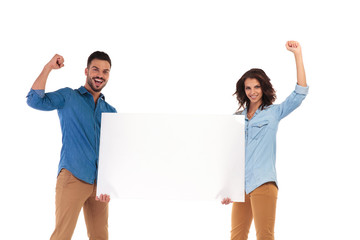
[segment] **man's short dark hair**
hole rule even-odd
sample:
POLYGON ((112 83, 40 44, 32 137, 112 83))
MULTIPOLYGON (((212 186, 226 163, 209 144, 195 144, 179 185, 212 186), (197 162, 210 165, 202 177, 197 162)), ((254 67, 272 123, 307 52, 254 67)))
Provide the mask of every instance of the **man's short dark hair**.
POLYGON ((87 65, 88 69, 92 61, 93 60, 95 59, 104 60, 108 62, 109 62, 110 66, 111 69, 111 60, 109 56, 104 52, 100 51, 97 51, 93 52, 88 58, 87 65))

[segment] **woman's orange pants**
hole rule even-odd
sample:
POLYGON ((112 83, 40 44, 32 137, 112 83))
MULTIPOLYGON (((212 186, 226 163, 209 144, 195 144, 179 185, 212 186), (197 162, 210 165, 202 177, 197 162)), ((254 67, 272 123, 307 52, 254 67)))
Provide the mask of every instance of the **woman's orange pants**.
POLYGON ((231 240, 248 240, 248 235, 253 218, 254 220, 257 238, 257 240, 274 240, 274 230, 275 222, 276 206, 278 190, 277 186, 272 182, 268 182, 255 189, 255 190, 248 194, 245 194, 245 202, 234 202, 232 209, 231 228, 232 226, 231 235, 231 240))

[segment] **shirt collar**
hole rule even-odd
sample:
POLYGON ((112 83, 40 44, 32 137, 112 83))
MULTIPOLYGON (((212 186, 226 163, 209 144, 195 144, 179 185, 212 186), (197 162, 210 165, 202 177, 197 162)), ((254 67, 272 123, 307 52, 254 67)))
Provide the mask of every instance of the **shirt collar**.
MULTIPOLYGON (((244 108, 246 109, 243 111, 244 116, 245 114, 245 119, 248 120, 249 120, 247 116, 248 108, 244 108)), ((252 119, 261 111, 260 106, 256 111, 251 119, 252 119)), ((264 108, 265 109, 268 107, 264 108)))
MULTIPOLYGON (((81 87, 76 90, 78 90, 80 94, 85 95, 86 93, 90 94, 87 89, 83 86, 81 86, 81 87)), ((105 100, 105 96, 101 93, 100 94, 99 99, 101 99, 105 100)))

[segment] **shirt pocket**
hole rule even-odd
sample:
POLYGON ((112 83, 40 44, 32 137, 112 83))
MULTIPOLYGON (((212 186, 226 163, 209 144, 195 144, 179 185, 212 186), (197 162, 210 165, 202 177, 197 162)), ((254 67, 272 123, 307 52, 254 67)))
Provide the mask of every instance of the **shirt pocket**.
POLYGON ((253 123, 250 129, 250 139, 253 140, 257 140, 263 137, 265 134, 267 130, 269 124, 269 120, 265 120, 261 121, 253 123))

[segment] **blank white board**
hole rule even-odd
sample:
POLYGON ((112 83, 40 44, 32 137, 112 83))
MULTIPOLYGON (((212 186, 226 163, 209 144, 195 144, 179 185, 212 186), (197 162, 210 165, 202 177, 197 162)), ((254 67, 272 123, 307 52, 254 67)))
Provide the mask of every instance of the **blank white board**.
POLYGON ((244 116, 236 115, 210 115, 152 114, 102 113, 102 118, 97 187, 97 195, 108 194, 113 198, 132 199, 169 199, 192 200, 211 200, 229 197, 234 201, 240 202, 244 200, 245 139, 244 134, 244 116))

